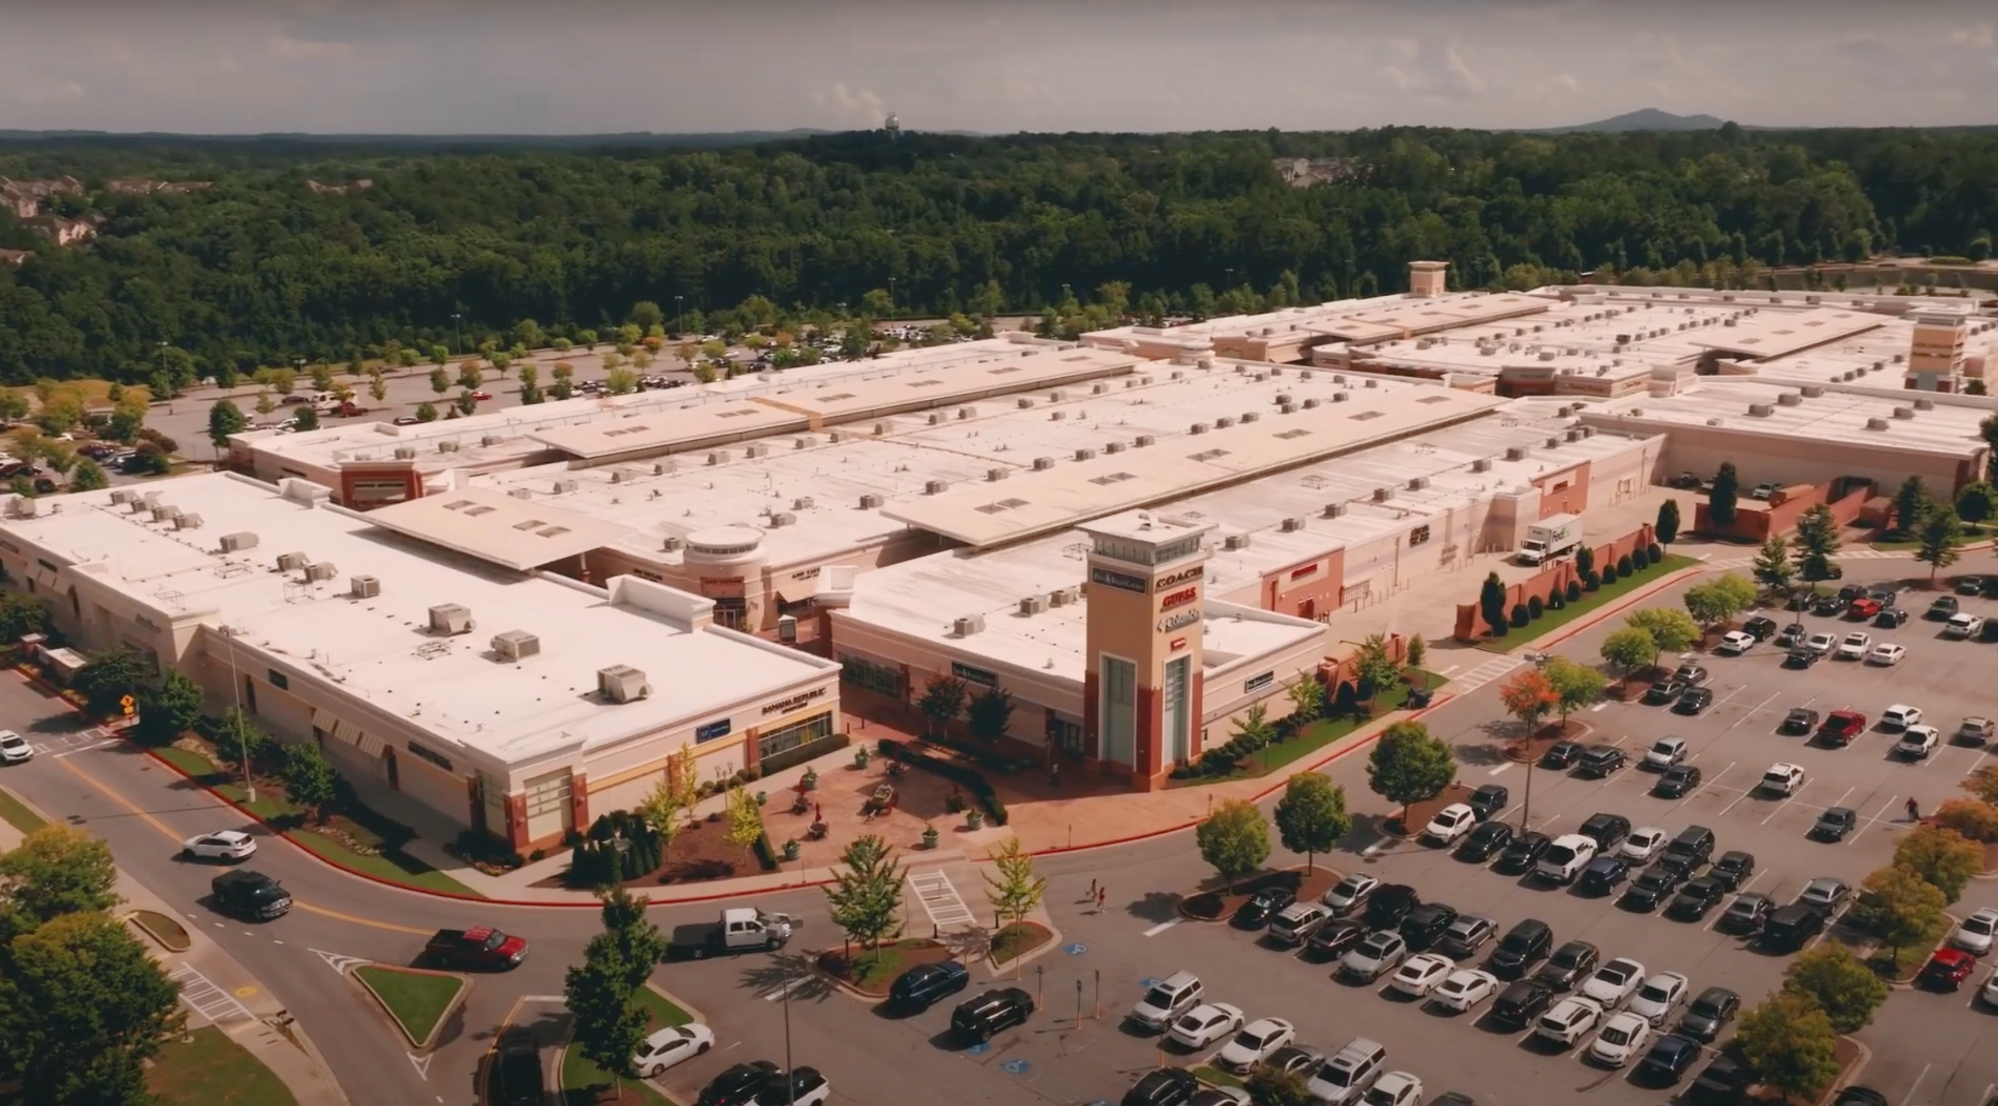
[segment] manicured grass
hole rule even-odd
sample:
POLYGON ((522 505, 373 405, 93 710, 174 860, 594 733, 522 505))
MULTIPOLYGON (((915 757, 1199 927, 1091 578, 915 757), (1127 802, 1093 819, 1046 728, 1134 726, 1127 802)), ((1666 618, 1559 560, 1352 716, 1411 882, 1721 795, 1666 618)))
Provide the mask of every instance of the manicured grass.
POLYGON ((179 1036, 164 1042, 147 1074, 147 1084, 160 1106, 295 1106, 296 1100, 280 1078, 253 1055, 213 1025, 194 1030, 185 1044, 179 1036))
POLYGON ((1954 925, 1954 921, 1946 914, 1917 939, 1898 951, 1898 958, 1893 950, 1881 946, 1867 959, 1867 963, 1878 975, 1892 983, 1905 983, 1914 979, 1925 965, 1930 955, 1954 925))
POLYGON ((1051 941, 1052 933, 1045 927, 1033 922, 1018 921, 1009 924, 997 931, 991 939, 989 956, 994 964, 1003 964, 1009 962, 1051 941))
POLYGON ((317 855, 333 863, 396 884, 470 898, 485 897, 449 875, 403 853, 390 851, 372 855, 357 853, 330 836, 297 826, 305 813, 285 800, 274 798, 268 789, 260 792, 255 802, 248 801, 247 792, 239 783, 203 755, 169 745, 153 752, 207 787, 245 809, 317 855))
POLYGON ((908 968, 951 958, 950 950, 930 939, 905 939, 884 943, 875 949, 852 949, 850 960, 844 948, 830 950, 820 955, 819 966, 822 971, 867 994, 884 996, 894 978, 908 968))
MULTIPOLYGON (((1379 693, 1375 698, 1371 715, 1365 719, 1346 717, 1319 720, 1284 741, 1273 743, 1256 753, 1243 758, 1232 770, 1224 774, 1171 778, 1167 787, 1196 786, 1264 776, 1318 751, 1383 715, 1402 708, 1415 684, 1403 684, 1379 693)), ((1433 690, 1447 682, 1444 678, 1427 671, 1417 671, 1412 677, 1422 687, 1433 690)))
POLYGON ((1630 593, 1678 570, 1699 564, 1696 559, 1680 555, 1667 555, 1656 565, 1602 586, 1595 592, 1583 592, 1581 598, 1558 610, 1546 609, 1540 618, 1523 627, 1510 627, 1506 637, 1479 642, 1478 648, 1488 651, 1506 653, 1522 647, 1540 636, 1616 602, 1630 593))
POLYGON ((185 928, 176 920, 166 915, 147 910, 135 910, 130 919, 168 950, 176 953, 187 951, 191 946, 191 939, 185 928))
POLYGON ((0 817, 24 834, 32 832, 45 826, 47 822, 36 814, 9 792, 0 788, 0 817))
POLYGON ((355 967, 354 972, 380 999, 415 1042, 426 1042, 445 1013, 465 987, 465 981, 455 976, 415 972, 378 964, 355 967))
POLYGON ((1240 1088, 1245 1086, 1244 1082, 1238 1078, 1213 1066, 1201 1065, 1191 1069, 1193 1075, 1202 1082, 1213 1086, 1227 1088, 1240 1088))
POLYGON ((648 1032, 656 1029, 673 1027, 690 1023, 694 1020, 690 1014, 673 1003, 658 991, 648 986, 640 986, 635 995, 636 1003, 647 1011, 648 1019, 648 1032))
MULTIPOLYGON (((567 1106, 592 1106, 613 1089, 613 1079, 581 1054, 572 1041, 564 1056, 560 1078, 567 1106)), ((648 1014, 647 1032, 690 1023, 692 1017, 653 988, 641 985, 633 998, 648 1014)), ((643 1081, 624 1080, 625 1104, 641 1103, 645 1106, 673 1106, 643 1081)))
POLYGON ((1883 540, 1869 543, 1871 549, 1884 552, 1912 551, 1920 548, 1920 542, 1915 540, 1883 540))

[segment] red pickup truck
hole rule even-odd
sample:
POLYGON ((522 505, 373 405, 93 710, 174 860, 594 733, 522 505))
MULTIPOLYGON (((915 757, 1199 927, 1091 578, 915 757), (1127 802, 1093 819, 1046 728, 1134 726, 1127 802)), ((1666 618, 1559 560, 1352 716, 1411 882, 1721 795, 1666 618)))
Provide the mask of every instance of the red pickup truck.
POLYGON ((1867 721, 1863 714, 1848 710, 1831 711, 1817 733, 1818 739, 1825 744, 1840 747, 1846 746, 1866 729, 1867 721))
POLYGON ((527 954, 528 942, 523 938, 506 934, 491 926, 479 926, 466 929, 439 929, 425 946, 425 959, 440 965, 487 969, 509 969, 518 966, 527 954))

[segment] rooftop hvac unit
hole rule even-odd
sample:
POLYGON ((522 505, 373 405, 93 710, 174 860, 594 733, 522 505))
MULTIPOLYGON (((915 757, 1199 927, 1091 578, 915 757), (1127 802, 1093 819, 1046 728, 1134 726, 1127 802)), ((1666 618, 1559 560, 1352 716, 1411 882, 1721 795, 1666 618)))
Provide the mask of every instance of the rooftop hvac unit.
POLYGON ((39 509, 39 501, 31 496, 16 496, 8 501, 6 511, 10 517, 25 518, 32 518, 37 516, 39 509))
POLYGON ((150 505, 141 499, 137 498, 131 498, 126 504, 129 513, 134 515, 146 512, 150 510, 150 505))
POLYGON ((488 447, 501 444, 505 439, 499 435, 484 435, 481 439, 481 445, 488 447))
POLYGON ((1274 402, 1280 405, 1290 404, 1294 402, 1294 397, 1288 393, 1280 393, 1275 396, 1274 402))
POLYGON ((1056 390, 1049 393, 1049 401, 1058 403, 1066 401, 1066 392, 1061 390, 1056 390))
POLYGON ((1019 397, 1016 401, 1018 409, 1027 409, 1035 406, 1035 401, 1029 397, 1019 397))
POLYGON ((1562 439, 1555 435, 1544 440, 1543 444, 1546 449, 1557 449, 1562 443, 1562 439))
POLYGON ((1093 385, 1091 391, 1092 394, 1104 394, 1108 392, 1109 388, 1108 384, 1099 382, 1093 385))
POLYGON ((1712 427, 1719 427, 1724 425, 1724 420, 1716 417, 1707 419, 1705 425, 1712 427))
POLYGON ((337 573, 336 566, 331 562, 315 562, 309 564, 305 567, 306 579, 310 581, 322 581, 332 579, 337 573))
POLYGON ((1090 448, 1082 448, 1076 450, 1074 454, 1075 461, 1085 461, 1093 459, 1097 456, 1097 450, 1090 448))
POLYGON ((983 631, 985 627, 985 621, 983 615, 974 615, 955 619, 953 626, 955 635, 959 637, 967 637, 983 631))
POLYGON ((202 526, 203 520, 199 514, 187 513, 174 518, 174 525, 176 530, 198 529, 202 526))
POLYGON ((1313 374, 1312 370, 1307 369, 1299 370, 1299 376, 1301 380, 1310 380, 1313 378, 1313 374))
POLYGON ((1797 406, 1801 404, 1802 400, 1802 396, 1795 392, 1787 392, 1780 394, 1777 401, 1780 406, 1797 406))
POLYGON ((1866 429, 1870 431, 1884 431, 1888 429, 1889 425, 1889 421, 1881 418, 1869 418, 1866 425, 1866 429))
POLYGON ((510 497, 522 500, 528 500, 532 498, 533 494, 532 489, 525 487, 515 487, 508 490, 508 493, 510 497))
POLYGON ((1396 490, 1390 487, 1379 487, 1374 490, 1372 497, 1375 502, 1385 502, 1393 500, 1396 496, 1396 490))
POLYGON ((935 495, 945 493, 949 488, 949 482, 941 480, 926 481, 924 489, 926 495, 935 495))
POLYGON ((1426 489, 1430 486, 1430 478, 1425 476, 1411 478, 1407 483, 1407 488, 1412 491, 1418 491, 1426 489))
POLYGON ((884 421, 874 424, 872 433, 877 436, 883 436, 892 433, 895 429, 895 425, 889 421, 884 421))
POLYGON ((1307 410, 1314 409, 1320 406, 1321 400, 1317 397, 1306 397, 1302 403, 1302 407, 1307 410))
POLYGON ((554 494, 568 494, 575 493, 579 487, 578 481, 572 479, 556 480, 553 485, 554 494))
POLYGON ((773 529, 786 526, 795 525, 797 517, 794 513, 786 512, 777 512, 770 515, 770 524, 773 529))
POLYGON ((930 412, 927 417, 927 424, 932 426, 942 424, 947 421, 944 413, 940 412, 930 412))
POLYGON ((350 579, 350 597, 358 599, 366 599, 379 597, 381 589, 380 579, 372 575, 358 575, 350 579))
POLYGON ((1343 403, 1349 401, 1350 397, 1350 392, 1344 391, 1335 392, 1331 398, 1331 402, 1338 403, 1343 403))
POLYGON ((882 495, 875 493, 862 494, 859 500, 859 506, 863 509, 881 508, 885 501, 882 495))
POLYGON ((400 460, 413 460, 416 456, 416 448, 409 446, 399 446, 394 449, 393 454, 394 458, 400 460))
POLYGON ((1347 504, 1340 502, 1326 503, 1322 510, 1322 517, 1332 519, 1344 517, 1348 509, 1347 504))
POLYGON ((154 521, 159 522, 167 522, 177 518, 184 513, 182 509, 176 506, 166 505, 161 505, 153 508, 151 513, 154 521))
POLYGON ((1058 607, 1070 606, 1080 601, 1081 593, 1079 587, 1071 587, 1056 590, 1049 593, 1048 602, 1051 606, 1058 607))
POLYGON ((986 477, 986 482, 995 482, 1006 479, 1009 474, 1009 470, 1002 468, 992 468, 987 470, 986 477))
POLYGON ((767 445, 761 444, 753 444, 746 447, 744 451, 744 456, 749 459, 760 459, 766 457, 768 453, 768 449, 767 445))
POLYGON ((1300 531, 1304 528, 1305 520, 1299 517, 1287 517, 1280 522, 1280 532, 1291 533, 1300 531))
POLYGON ((1103 452, 1107 454, 1115 454, 1123 452, 1128 448, 1124 442, 1108 442, 1103 448, 1103 452))
POLYGON ((1240 423, 1247 424, 1258 422, 1261 415, 1257 412, 1248 412, 1240 416, 1240 423))
POLYGON ((287 552, 279 555, 276 562, 279 571, 289 571, 302 570, 309 562, 306 554, 302 552, 287 552))
POLYGON ((684 548, 684 539, 678 536, 667 536, 662 538, 661 551, 676 552, 684 548))
POLYGON ((1154 445, 1156 441, 1155 436, 1151 435, 1139 435, 1134 440, 1134 446, 1139 448, 1148 447, 1154 445))
POLYGON ((816 439, 810 436, 801 436, 794 439, 794 449, 803 449, 811 447, 816 444, 816 439))
POLYGON ((967 420, 977 417, 977 410, 975 407, 965 406, 957 409, 956 416, 959 420, 967 420))
POLYGON ((1482 473, 1489 472, 1492 467, 1492 460, 1489 458, 1480 458, 1474 460, 1471 464, 1470 471, 1477 473, 1482 473))
POLYGON ((1564 436, 1565 440, 1569 442, 1574 442, 1580 440, 1585 436, 1581 428, 1572 428, 1567 430, 1564 436))
POLYGON ((111 491, 110 498, 110 502, 115 505, 124 505, 134 498, 134 493, 128 490, 121 489, 111 491))
POLYGON ((1019 614, 1029 616, 1041 613, 1047 609, 1048 601, 1044 596, 1037 595, 1020 599, 1018 606, 1019 614))
POLYGON ((1365 381, 1364 387, 1371 389, 1378 387, 1379 381, 1375 379, 1369 379, 1365 381))
POLYGON ((1032 467, 1034 471, 1046 471, 1052 469, 1056 463, 1053 457, 1039 457, 1034 460, 1032 467))
POLYGON ((491 640, 491 646, 494 653, 500 661, 517 662, 539 654, 542 650, 537 636, 522 630, 510 630, 494 636, 491 640))
POLYGON ((1235 534, 1225 538, 1223 543, 1224 549, 1231 551, 1241 550, 1249 547, 1251 543, 1250 534, 1235 534))
POLYGON ((724 450, 711 451, 707 456, 707 464, 712 466, 727 463, 731 458, 730 452, 724 450))
POLYGON ((1209 424, 1202 422, 1197 422, 1191 425, 1189 432, 1194 435, 1199 435, 1207 433, 1210 428, 1209 424))
POLYGON ((430 607, 428 611, 429 629, 435 633, 447 635, 458 635, 468 633, 477 627, 468 607, 461 604, 442 604, 430 607))
POLYGON ((1144 374, 1137 378, 1140 386, 1149 386, 1153 384, 1154 378, 1149 374, 1144 374))
POLYGON ((160 504, 162 493, 157 491, 148 491, 141 494, 141 500, 144 507, 148 510, 160 504))
POLYGON ((631 703, 650 696, 651 689, 644 672, 628 665, 614 665, 598 670, 598 689, 600 697, 611 703, 631 703))
POLYGON ((631 482, 637 475, 634 471, 626 468, 616 468, 611 471, 611 482, 614 484, 631 482))
POLYGON ((1507 448, 1505 455, 1505 459, 1509 461, 1519 461, 1523 460, 1530 455, 1530 447, 1522 446, 1516 446, 1507 448))
POLYGON ((219 545, 223 553, 238 552, 256 547, 259 543, 258 535, 253 532, 237 532, 221 536, 219 545))
POLYGON ((815 498, 810 496, 801 496, 795 498, 793 504, 793 510, 804 510, 813 508, 815 505, 815 498))
POLYGON ((437 443, 438 452, 457 452, 460 448, 460 443, 456 440, 444 440, 437 443))
POLYGON ((1893 409, 1892 415, 1896 419, 1912 419, 1915 415, 1915 411, 1913 407, 1898 406, 1893 409))
POLYGON ((1054 410, 1050 412, 1050 421, 1064 421, 1068 412, 1061 410, 1054 410))
POLYGON ((834 430, 829 433, 829 439, 832 444, 839 444, 847 441, 852 437, 849 432, 842 430, 834 430))
POLYGON ((1763 418, 1770 417, 1774 411, 1774 405, 1768 404, 1750 404, 1746 413, 1751 417, 1763 418))
POLYGON ((1223 416, 1216 419, 1214 423, 1215 429, 1224 429, 1232 427, 1236 422, 1235 418, 1223 416))

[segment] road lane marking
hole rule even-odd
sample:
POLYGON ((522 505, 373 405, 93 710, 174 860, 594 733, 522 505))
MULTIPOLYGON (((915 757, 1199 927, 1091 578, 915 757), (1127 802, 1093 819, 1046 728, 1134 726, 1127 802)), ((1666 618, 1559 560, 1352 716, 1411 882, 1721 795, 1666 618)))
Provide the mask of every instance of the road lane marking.
POLYGON ((254 1020, 253 1016, 244 1005, 192 966, 184 964, 168 974, 168 978, 181 984, 179 998, 194 1012, 213 1024, 237 1020, 254 1020))
POLYGON ((1163 932, 1175 926, 1180 923, 1181 919, 1175 918, 1153 926, 1143 931, 1142 935, 1145 937, 1151 937, 1163 932))
POLYGON ((1488 771, 1488 776, 1496 776, 1505 772, 1513 766, 1513 762, 1508 762, 1488 771))
POLYGON ((808 977, 800 976, 788 980, 780 986, 762 994, 760 997, 769 1002, 775 1002, 798 989, 808 981, 808 977))
POLYGON ((314 948, 308 950, 321 959, 338 974, 345 975, 355 966, 373 962, 369 958, 339 954, 314 948))
POLYGON ((908 873, 907 881, 935 926, 941 929, 976 923, 976 917, 963 900, 945 873, 940 869, 908 873))
POLYGON ((1606 701, 1595 704, 1589 708, 1591 712, 1599 712, 1607 708, 1611 704, 1607 701, 1606 701))
POLYGON ((62 759, 79 753, 91 751, 113 745, 121 744, 120 739, 108 739, 84 747, 55 754, 55 759, 62 759))
POLYGON ((1689 792, 1680 802, 1682 806, 1695 796, 1716 785, 1721 778, 1739 762, 1731 761, 1729 765, 1718 772, 1710 779, 1704 780, 1701 785, 1689 792))

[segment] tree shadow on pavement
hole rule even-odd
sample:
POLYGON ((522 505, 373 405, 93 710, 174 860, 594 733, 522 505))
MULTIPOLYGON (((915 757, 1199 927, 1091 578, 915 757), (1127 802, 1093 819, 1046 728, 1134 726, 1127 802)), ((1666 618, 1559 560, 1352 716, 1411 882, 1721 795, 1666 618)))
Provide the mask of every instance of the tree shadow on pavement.
MULTIPOLYGON (((1376 814, 1361 814, 1353 816, 1353 828, 1338 843, 1336 851, 1349 854, 1366 855, 1367 850, 1383 843, 1391 844, 1398 839, 1388 834, 1385 829, 1388 816, 1376 814)), ((1373 856, 1365 856, 1370 860, 1373 856)))
POLYGON ((835 989, 833 982, 815 969, 816 953, 774 953, 742 971, 741 987, 762 994, 790 986, 789 997, 795 1001, 820 1001, 832 995, 835 989))
POLYGON ((1455 758, 1460 764, 1471 767, 1490 767, 1506 762, 1504 745, 1495 743, 1483 743, 1479 744, 1457 745, 1453 747, 1455 758))
POLYGON ((1176 892, 1151 891, 1127 904, 1124 910, 1135 919, 1156 923, 1161 923, 1179 918, 1179 907, 1183 896, 1176 892))

